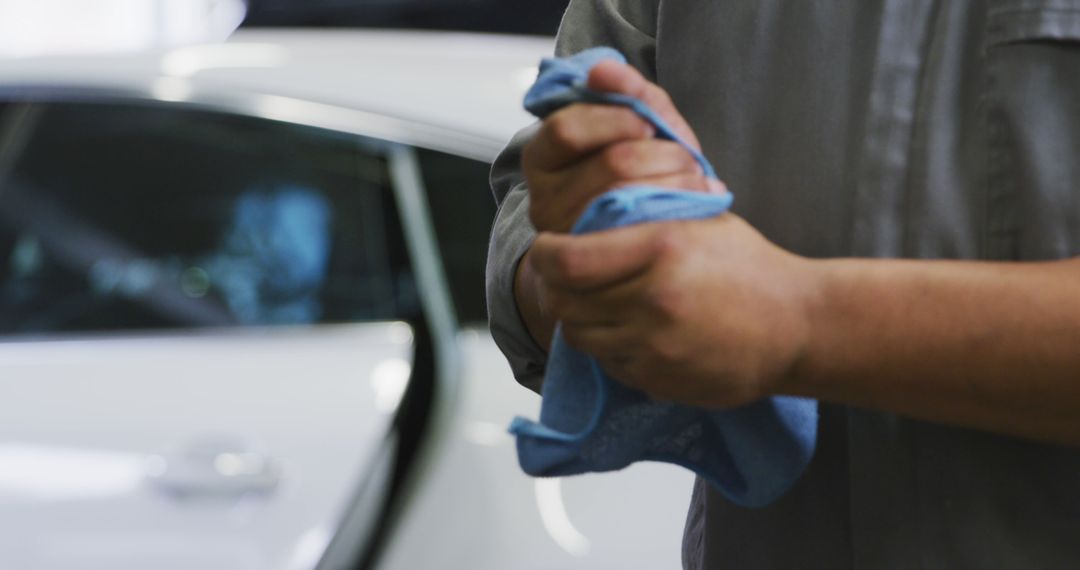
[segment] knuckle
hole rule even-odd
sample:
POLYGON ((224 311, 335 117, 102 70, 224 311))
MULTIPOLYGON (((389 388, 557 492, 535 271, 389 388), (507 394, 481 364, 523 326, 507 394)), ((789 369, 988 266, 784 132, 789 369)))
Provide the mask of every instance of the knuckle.
POLYGON ((621 127, 625 136, 633 138, 646 138, 652 134, 652 127, 632 110, 624 107, 612 108, 614 119, 621 127))
POLYGON ((582 251, 574 243, 570 243, 555 253, 554 260, 554 276, 561 281, 566 282, 573 282, 580 279, 584 269, 585 261, 585 257, 582 251))
POLYGON ((662 103, 673 106, 673 101, 667 91, 655 83, 647 82, 646 86, 644 89, 645 95, 650 99, 658 103, 662 103))
POLYGON ((679 176, 681 180, 693 181, 692 189, 702 185, 703 175, 703 169, 694 157, 680 145, 665 141, 662 147, 657 147, 655 154, 662 157, 665 164, 669 166, 672 172, 672 176, 679 176))
POLYGON ((545 129, 547 137, 553 145, 570 150, 576 150, 579 145, 580 135, 577 122, 569 115, 568 110, 564 110, 557 113, 548 118, 545 122, 545 129))
POLYGON ((656 184, 662 187, 680 190, 693 190, 699 188, 699 177, 693 174, 683 173, 667 176, 661 181, 656 184))
POLYGON ((663 317, 665 321, 677 320, 681 316, 685 314, 687 302, 686 297, 686 293, 680 289, 669 284, 657 284, 650 288, 647 293, 647 302, 659 316, 663 317))
POLYGON ((700 164, 698 163, 696 158, 688 151, 681 146, 678 146, 679 151, 679 159, 681 164, 684 169, 687 169, 699 174, 703 174, 703 170, 700 164))
POLYGON ((629 66, 628 73, 626 77, 625 89, 624 92, 638 98, 645 98, 648 94, 648 88, 652 83, 646 78, 635 68, 629 66))
POLYGON ((605 169, 613 176, 618 179, 626 179, 633 178, 638 158, 635 146, 630 144, 617 144, 609 147, 602 153, 602 158, 605 169))
POLYGON ((692 174, 686 175, 683 188, 697 191, 706 192, 709 190, 708 178, 702 174, 692 174))
POLYGON ((588 108, 581 105, 573 105, 557 112, 544 121, 544 127, 548 134, 548 138, 552 145, 570 152, 583 152, 588 136, 589 121, 585 119, 588 115, 588 108))
POLYGON ((682 229, 678 223, 667 223, 661 225, 657 231, 653 242, 657 256, 663 258, 669 258, 677 256, 681 254, 684 248, 685 239, 682 229))
POLYGON ((712 182, 710 178, 702 173, 696 176, 697 179, 694 188, 701 190, 703 192, 716 192, 718 187, 712 182))

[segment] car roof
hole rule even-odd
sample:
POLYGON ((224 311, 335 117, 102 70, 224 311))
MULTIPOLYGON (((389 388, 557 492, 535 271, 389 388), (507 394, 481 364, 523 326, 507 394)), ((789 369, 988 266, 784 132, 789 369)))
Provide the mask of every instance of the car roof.
POLYGON ((420 144, 488 160, 515 132, 532 121, 520 106, 522 95, 535 77, 537 62, 552 52, 552 38, 483 34, 381 30, 255 29, 238 31, 225 43, 203 44, 130 54, 0 60, 0 93, 10 98, 63 97, 77 93, 178 101, 386 137, 420 144), (406 123, 409 135, 393 136, 406 123), (398 119, 397 125, 386 125, 386 118, 398 119))

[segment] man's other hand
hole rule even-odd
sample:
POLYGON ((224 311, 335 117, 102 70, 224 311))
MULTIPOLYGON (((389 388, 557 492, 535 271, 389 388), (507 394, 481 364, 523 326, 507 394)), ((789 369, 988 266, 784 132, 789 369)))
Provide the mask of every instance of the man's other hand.
POLYGON ((532 247, 531 262, 543 285, 540 295, 561 327, 567 343, 595 357, 610 376, 657 399, 710 407, 733 407, 771 394, 780 382, 792 374, 808 342, 811 310, 817 288, 812 262, 773 245, 739 217, 729 213, 710 220, 650 223, 578 236, 542 232, 532 247))

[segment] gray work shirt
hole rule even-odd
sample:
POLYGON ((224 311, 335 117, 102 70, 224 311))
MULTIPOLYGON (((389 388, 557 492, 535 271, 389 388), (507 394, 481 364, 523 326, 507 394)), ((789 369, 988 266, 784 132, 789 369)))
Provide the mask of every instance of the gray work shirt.
MULTIPOLYGON (((572 2, 560 30, 557 51, 561 56, 595 45, 612 45, 626 54, 631 63, 667 89, 700 138, 706 154, 736 195, 735 210, 781 247, 812 258, 845 256, 1009 260, 1059 259, 1080 254, 1080 0, 857 0, 829 2, 766 0, 583 0, 572 2)), ((684 563, 688 568, 961 569, 1080 568, 1080 450, 906 419, 883 413, 824 405, 817 454, 807 473, 790 493, 769 508, 750 510, 734 506, 699 480, 694 491, 684 542, 684 563)), ((535 131, 528 129, 515 138, 492 170, 492 183, 500 208, 492 235, 487 284, 492 331, 523 385, 538 388, 545 355, 524 329, 512 297, 513 269, 535 234, 527 222, 528 198, 518 167, 520 145, 535 131)))

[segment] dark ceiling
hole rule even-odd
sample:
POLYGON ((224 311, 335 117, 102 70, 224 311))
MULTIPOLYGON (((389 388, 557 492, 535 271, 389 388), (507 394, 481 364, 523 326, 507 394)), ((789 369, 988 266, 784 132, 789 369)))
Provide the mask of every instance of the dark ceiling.
POLYGON ((248 15, 243 25, 247 27, 288 26, 396 28, 487 32, 544 35, 554 35, 568 0, 248 0, 248 15))

